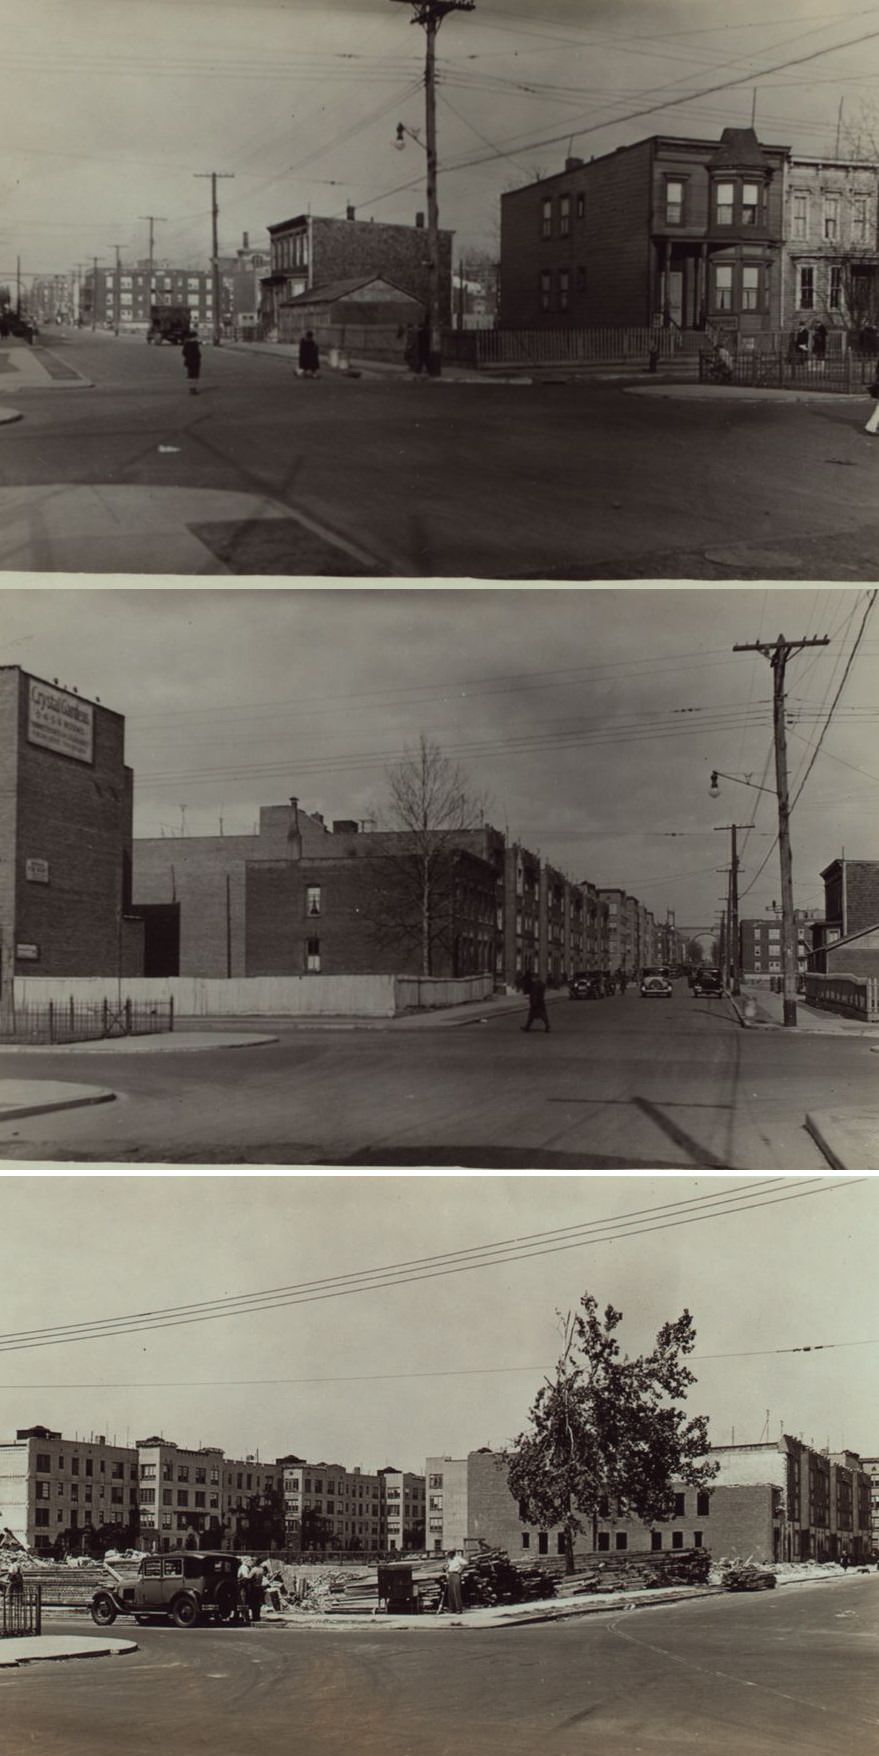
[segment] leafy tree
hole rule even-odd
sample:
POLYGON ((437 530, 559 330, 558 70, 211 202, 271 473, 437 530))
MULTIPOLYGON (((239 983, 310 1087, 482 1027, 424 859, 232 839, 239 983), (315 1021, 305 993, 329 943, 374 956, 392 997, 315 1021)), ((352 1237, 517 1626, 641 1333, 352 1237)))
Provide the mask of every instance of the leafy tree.
POLYGON ((695 1378, 683 1361, 695 1346, 695 1331, 689 1312, 660 1328, 652 1352, 632 1359, 622 1353, 615 1334, 623 1315, 609 1304, 600 1317, 596 1299, 588 1292, 580 1300, 580 1311, 563 1319, 563 1349, 553 1381, 547 1380, 532 1405, 529 1430, 520 1434, 506 1454, 507 1480, 526 1522, 541 1527, 560 1526, 564 1532, 567 1573, 574 1572, 573 1540, 591 1520, 593 1550, 597 1547, 597 1527, 604 1505, 648 1524, 674 1515, 674 1480, 703 1489, 719 1467, 706 1456, 709 1442, 706 1416, 687 1417, 680 1404, 695 1378))
POLYGON ((468 856, 460 845, 460 836, 483 820, 484 808, 470 790, 466 775, 422 733, 417 747, 387 772, 389 831, 377 838, 376 851, 370 853, 370 871, 361 913, 379 945, 417 954, 421 975, 435 975, 454 947, 460 869, 468 856))
POLYGON ((250 1496, 241 1518, 239 1528, 242 1540, 247 1548, 259 1551, 283 1546, 285 1537, 285 1518, 283 1493, 276 1489, 267 1490, 250 1496))

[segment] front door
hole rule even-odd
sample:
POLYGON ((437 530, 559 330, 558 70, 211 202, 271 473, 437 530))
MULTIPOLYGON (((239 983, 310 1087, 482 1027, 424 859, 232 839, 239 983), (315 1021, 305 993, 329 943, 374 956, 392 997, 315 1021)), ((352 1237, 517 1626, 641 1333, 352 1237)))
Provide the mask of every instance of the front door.
POLYGON ((684 275, 682 269, 670 268, 667 277, 667 304, 669 320, 680 327, 684 326, 683 300, 684 294, 684 275))

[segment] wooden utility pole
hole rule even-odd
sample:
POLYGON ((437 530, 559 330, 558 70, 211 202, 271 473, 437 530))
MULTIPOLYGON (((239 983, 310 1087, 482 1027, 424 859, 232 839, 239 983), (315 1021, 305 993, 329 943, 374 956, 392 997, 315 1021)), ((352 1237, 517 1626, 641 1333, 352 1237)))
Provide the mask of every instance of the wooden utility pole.
POLYGON ((96 331, 97 321, 97 278, 99 258, 93 255, 92 262, 93 281, 92 284, 92 318, 91 325, 92 331, 96 331))
POLYGON ((412 9, 411 22, 424 28, 426 35, 425 82, 425 130, 427 165, 428 276, 428 324, 429 332, 428 371, 435 376, 441 372, 441 352, 442 346, 440 300, 439 219, 437 181, 436 84, 436 39, 443 20, 451 13, 475 11, 475 0, 394 0, 394 3, 409 4, 412 9))
POLYGON ((830 638, 826 637, 788 641, 780 634, 774 644, 753 643, 734 645, 734 652, 758 652, 769 660, 773 671, 773 715, 782 909, 782 964, 783 1020, 785 1026, 797 1026, 798 957, 797 930, 794 914, 792 863, 789 820, 790 816, 785 723, 785 670, 790 656, 808 647, 828 646, 830 638))
POLYGON ((121 245, 115 243, 111 246, 114 250, 116 258, 115 277, 114 320, 114 332, 117 337, 120 332, 121 302, 121 245))
POLYGON ((737 845, 737 829, 755 829, 754 823, 742 824, 732 824, 715 826, 717 832, 730 832, 731 840, 731 856, 728 905, 729 933, 729 967, 731 992, 737 996, 740 991, 741 962, 739 940, 738 899, 738 886, 739 864, 737 845))
POLYGON ((221 346, 221 285, 219 263, 217 181, 221 179, 233 179, 235 174, 212 171, 207 173, 195 173, 196 178, 210 178, 212 186, 212 254, 211 259, 213 295, 213 341, 215 346, 221 346))
POLYGON ((149 228, 148 261, 148 276, 147 319, 148 331, 151 320, 151 307, 153 303, 154 291, 155 227, 157 223, 167 223, 162 216, 150 215, 140 217, 148 222, 149 228))

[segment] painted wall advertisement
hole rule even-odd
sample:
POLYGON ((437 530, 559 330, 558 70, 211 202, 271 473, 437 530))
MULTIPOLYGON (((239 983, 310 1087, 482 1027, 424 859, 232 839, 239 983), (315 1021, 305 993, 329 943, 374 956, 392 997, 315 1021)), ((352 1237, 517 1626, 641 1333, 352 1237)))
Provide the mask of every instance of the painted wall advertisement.
POLYGON ((28 708, 28 738, 30 742, 88 764, 93 761, 93 706, 67 691, 30 678, 28 708))

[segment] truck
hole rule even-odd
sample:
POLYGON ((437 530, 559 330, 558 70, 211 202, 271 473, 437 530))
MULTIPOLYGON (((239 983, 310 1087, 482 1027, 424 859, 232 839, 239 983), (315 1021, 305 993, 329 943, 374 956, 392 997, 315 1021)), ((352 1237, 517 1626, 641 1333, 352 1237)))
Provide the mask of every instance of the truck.
POLYGON ((166 341, 174 345, 179 345, 192 328, 190 307, 184 305, 150 305, 150 323, 146 337, 147 343, 159 345, 166 341))

